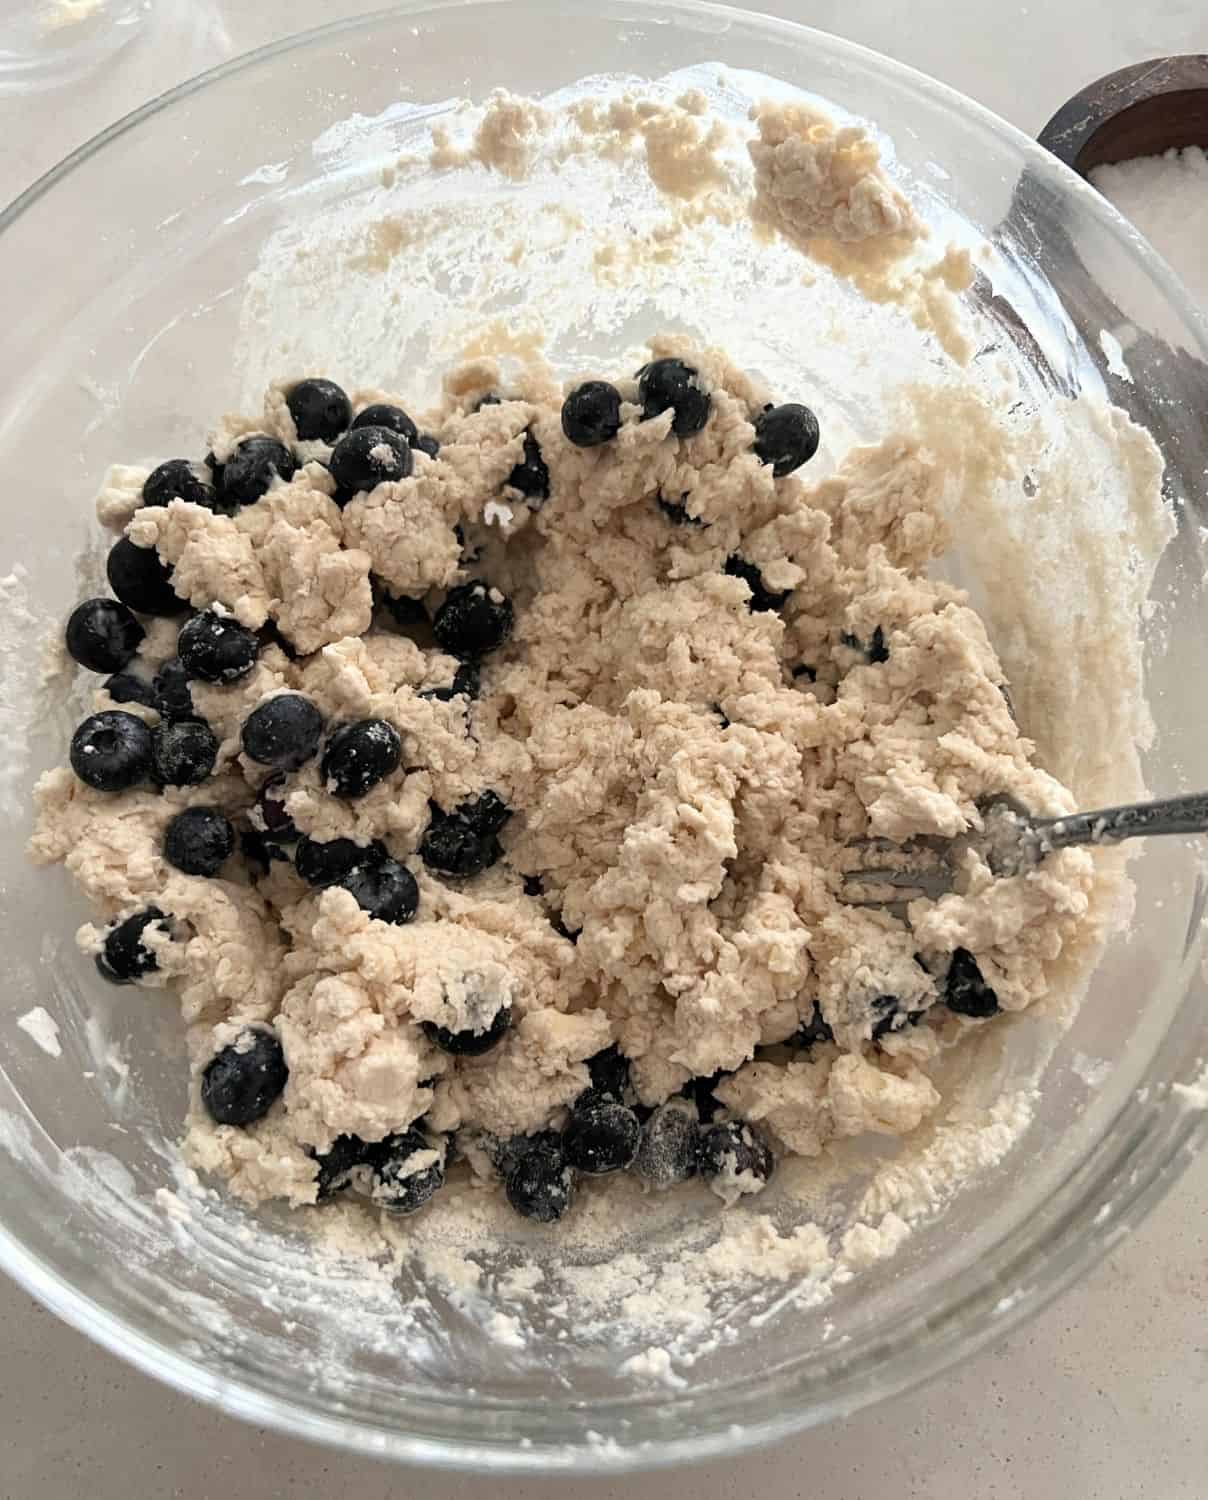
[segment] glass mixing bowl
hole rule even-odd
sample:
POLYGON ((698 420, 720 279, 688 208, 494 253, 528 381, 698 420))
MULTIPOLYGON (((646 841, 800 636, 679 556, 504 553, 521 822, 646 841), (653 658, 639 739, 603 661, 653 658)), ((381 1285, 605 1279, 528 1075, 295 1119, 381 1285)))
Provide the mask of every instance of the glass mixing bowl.
MULTIPOLYGON (((41 638, 57 629, 98 556, 90 502, 106 464, 200 451, 205 424, 273 372, 324 359, 325 328, 334 376, 409 388, 437 358, 467 281, 395 260, 387 278, 327 276, 328 306, 312 306, 280 253, 301 227, 310 254, 338 245, 342 221, 393 190, 395 160, 421 127, 498 88, 547 97, 587 76, 694 83, 737 108, 776 77, 881 126, 896 152, 891 167, 942 236, 991 245, 992 287, 981 277, 966 302, 984 343, 964 379, 979 381, 987 350, 1016 371, 1020 403, 1038 410, 1078 393, 1107 394, 1159 441, 1179 531, 1161 561, 1144 627, 1148 699, 1158 733, 1140 765, 1155 794, 1201 786, 1208 637, 1203 625, 1204 325, 1165 266, 1094 191, 1017 132, 951 91, 865 50, 783 22, 676 0, 521 0, 396 9, 294 38, 212 71, 129 116, 37 183, 0 219, 0 298, 9 372, 0 435, 6 474, 2 722, 4 1020, 0 1028, 0 1131, 4 1176, 0 1261, 22 1284, 72 1324, 150 1373, 248 1420, 398 1460, 500 1471, 602 1471, 726 1453, 821 1422, 913 1385, 1006 1331, 1079 1276, 1158 1199, 1205 1135, 1208 1010, 1199 964, 1205 888, 1194 841, 1152 841, 1131 864, 1136 909, 1110 940, 1071 1029, 1055 1034, 1028 1130, 889 1261, 836 1288, 830 1302, 731 1324, 732 1337, 702 1344, 677 1389, 638 1384, 621 1362, 636 1351, 546 1307, 519 1349, 487 1340, 464 1299, 404 1268, 402 1290, 350 1280, 347 1266, 319 1261, 287 1215, 252 1214, 214 1194, 183 1210, 171 1144, 180 1130, 186 1064, 171 1004, 140 992, 106 990, 72 942, 85 910, 62 872, 34 871, 23 859, 33 777, 61 758, 75 700, 42 677, 41 638), (39 1004, 58 1022, 62 1056, 50 1056, 14 1021, 39 1004)), ((516 183, 471 167, 415 189, 417 210, 448 206, 459 244, 486 222, 473 252, 497 281, 497 317, 557 304, 548 354, 562 373, 625 350, 668 323, 706 334, 787 387, 812 390, 833 431, 873 439, 886 429, 901 381, 944 382, 938 349, 894 309, 861 306, 823 276, 809 288, 776 250, 730 239, 643 287, 573 286, 577 232, 514 276, 488 226, 558 190, 587 214, 577 175, 516 183), (783 313, 817 295, 834 337, 823 348, 798 337, 783 313)), ((1047 601, 1051 653, 1063 652, 1085 603, 1076 587, 1047 601)), ((990 616, 1031 731, 1026 659, 1001 611, 990 616)), ((1132 753, 1100 719, 1101 779, 1132 753)), ((1041 1032, 1004 1029, 1004 1070, 1041 1032)), ((951 565, 977 590, 983 563, 974 544, 951 565)), ((664 1213, 638 1229, 654 1248, 676 1229, 664 1213)), ((1079 703, 1048 703, 1044 711, 1077 728, 1079 703)), ((1097 497, 1074 490, 1070 514, 1094 518, 1097 497)), ((531 1253, 557 1257, 556 1234, 531 1253)), ((1046 547, 1052 516, 1031 532, 1046 547)))

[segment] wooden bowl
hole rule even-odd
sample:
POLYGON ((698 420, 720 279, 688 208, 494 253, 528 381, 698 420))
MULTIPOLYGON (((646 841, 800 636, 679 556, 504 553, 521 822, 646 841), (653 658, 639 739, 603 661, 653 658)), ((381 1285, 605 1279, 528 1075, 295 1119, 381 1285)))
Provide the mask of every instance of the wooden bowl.
POLYGON ((1039 143, 1085 178, 1096 167, 1194 145, 1208 150, 1208 54, 1190 54, 1154 59, 1111 73, 1084 88, 1056 112, 1037 137, 1039 143))

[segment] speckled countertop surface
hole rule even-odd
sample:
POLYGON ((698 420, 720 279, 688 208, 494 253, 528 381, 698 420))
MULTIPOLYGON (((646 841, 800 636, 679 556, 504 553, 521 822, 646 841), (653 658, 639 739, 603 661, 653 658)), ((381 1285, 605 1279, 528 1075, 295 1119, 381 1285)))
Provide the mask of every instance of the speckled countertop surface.
MULTIPOLYGON (((236 1423, 160 1387, 63 1326, 14 1286, 0 1279, 0 1497, 4 1500, 177 1500, 268 1500, 337 1493, 345 1500, 382 1500, 422 1490, 426 1500, 541 1500, 579 1496, 602 1500, 703 1500, 740 1495, 827 1500, 1199 1500, 1208 1495, 1208 1153, 1146 1223, 1080 1286, 1014 1336, 921 1391, 761 1454, 645 1479, 500 1482, 417 1474, 356 1460, 236 1423)), ((1150 56, 1208 49, 1208 22, 1202 0, 1059 0, 1029 4, 939 0, 764 0, 758 8, 818 26, 883 51, 960 89, 1033 135, 1064 99, 1098 75, 1150 56)), ((313 24, 371 8, 348 0, 155 0, 154 20, 102 73, 61 91, 0 99, 0 199, 7 201, 84 139, 138 104, 218 60, 313 24)), ((0 11, 13 12, 31 0, 0 0, 0 11)))

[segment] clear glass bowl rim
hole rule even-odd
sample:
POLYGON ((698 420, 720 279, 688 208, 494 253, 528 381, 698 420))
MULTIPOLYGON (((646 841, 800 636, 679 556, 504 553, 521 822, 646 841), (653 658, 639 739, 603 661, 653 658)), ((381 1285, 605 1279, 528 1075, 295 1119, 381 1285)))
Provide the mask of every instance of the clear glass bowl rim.
MULTIPOLYGON (((794 1434, 916 1387, 1027 1321, 1102 1259, 1114 1240, 1136 1227, 1178 1179, 1208 1138, 1208 1110, 1179 1089, 1161 1086, 1144 1100, 1131 1096, 1027 1227, 1007 1231, 976 1267, 970 1267, 947 1282, 942 1299, 925 1313, 909 1312, 821 1389, 809 1380, 768 1376, 768 1385, 748 1381, 729 1425, 718 1411, 709 1412, 707 1430, 694 1429, 691 1405, 698 1397, 718 1394, 689 1391, 667 1400, 684 1409, 681 1436, 623 1444, 581 1442, 531 1447, 476 1440, 468 1434, 455 1440, 306 1408, 242 1377, 216 1372, 155 1340, 86 1296, 0 1224, 0 1268, 60 1319, 148 1375, 237 1418, 292 1436, 409 1465, 496 1474, 548 1474, 568 1470, 585 1477, 726 1457, 794 1434), (1095 1233, 1104 1204, 1111 1202, 1111 1234, 1095 1233), (771 1382, 780 1379, 773 1402, 752 1418, 771 1382), (1025 1296, 1002 1296, 1005 1287, 1027 1288, 1025 1296)), ((768 39, 807 39, 834 56, 865 62, 896 76, 897 82, 964 114, 1055 174, 1069 195, 1081 195, 1108 235, 1125 243, 1186 325, 1198 331, 1201 357, 1208 361, 1208 318, 1140 233, 1081 178, 1012 125, 957 91, 902 63, 822 30, 707 0, 524 0, 527 8, 582 10, 648 23, 661 18, 703 17, 762 30, 768 39)), ((205 71, 146 102, 86 141, 0 211, 0 236, 51 189, 122 137, 213 84, 342 34, 366 32, 387 21, 458 10, 508 8, 514 0, 408 0, 351 18, 329 22, 252 50, 205 71)))

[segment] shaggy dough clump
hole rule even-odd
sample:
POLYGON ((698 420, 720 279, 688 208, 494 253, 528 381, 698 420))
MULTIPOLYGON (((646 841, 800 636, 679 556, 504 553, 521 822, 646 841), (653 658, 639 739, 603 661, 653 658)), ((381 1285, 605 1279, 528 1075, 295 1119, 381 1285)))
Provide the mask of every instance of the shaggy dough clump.
MULTIPOLYGON (((753 453, 754 421, 769 397, 722 356, 667 337, 651 349, 690 362, 713 400, 705 430, 681 440, 667 414, 642 421, 633 378, 616 380, 624 402, 619 436, 597 449, 572 446, 559 423, 563 390, 534 373, 479 406, 501 377, 487 360, 456 369, 423 426, 441 442, 436 459, 416 451, 413 474, 336 506, 323 444, 299 444, 279 385, 257 418, 229 420, 216 438, 217 458, 252 430, 292 443, 308 463, 232 518, 183 502, 141 507, 142 470, 115 469, 97 507, 103 521, 173 564, 179 593, 258 628, 270 622, 297 654, 266 644, 252 673, 229 688, 193 683, 194 705, 222 742, 214 777, 191 790, 96 793, 63 767, 41 779, 33 856, 64 863, 107 921, 155 904, 172 917, 171 932, 149 931, 163 981, 178 987, 196 1074, 249 1024, 274 1027, 290 1071, 285 1091, 266 1117, 247 1128, 213 1124, 193 1091, 186 1154, 248 1200, 315 1201, 316 1161, 343 1134, 375 1142, 416 1122, 471 1143, 555 1126, 590 1081, 586 1061, 614 1042, 628 1058, 638 1099, 650 1107, 719 1072, 714 1095, 735 1118, 761 1125, 779 1151, 815 1155, 834 1137, 908 1133, 943 1106, 930 1074, 940 1053, 974 1025, 942 1003, 953 952, 968 949, 1004 1010, 1021 1011, 1046 994, 1059 959, 1086 937, 1092 857, 1066 850, 1026 875, 1001 880, 971 863, 951 895, 895 913, 840 902, 853 840, 956 834, 979 824, 978 800, 1006 792, 1039 813, 1070 811, 1071 797, 1029 758, 983 626, 962 592, 925 575, 946 544, 935 461, 905 435, 852 451, 829 478, 779 478, 753 453), (182 805, 218 805, 243 829, 266 771, 242 755, 239 728, 254 707, 285 689, 309 695, 329 724, 373 716, 392 722, 403 740, 402 765, 359 801, 332 796, 313 760, 289 777, 285 807, 304 834, 380 842, 416 876, 419 914, 405 927, 370 919, 346 889, 311 890, 285 860, 261 870, 237 856, 212 880, 181 875, 160 854, 164 825, 182 805), (484 662, 478 697, 448 694, 457 665, 422 626, 399 628, 373 592, 421 598, 430 616, 452 586, 473 578, 504 592, 516 609, 512 639, 484 662), (416 853, 431 817, 489 789, 512 809, 495 866, 465 881, 433 875, 416 853), (485 993, 513 1014, 504 1042, 479 1059, 439 1052, 421 1026, 465 1026, 485 993), (508 483, 529 439, 549 468, 549 498, 527 497, 508 483), (753 567, 783 607, 759 610, 731 559, 753 567)), ((135 668, 147 674, 173 652, 176 622, 154 622, 135 668)), ((892 228, 892 201, 852 199, 853 234, 870 212, 892 228)), ((768 141, 769 172, 781 181, 785 142, 768 141)), ((99 949, 104 930, 85 928, 84 947, 99 949)), ((356 393, 357 410, 385 393, 356 393)))

